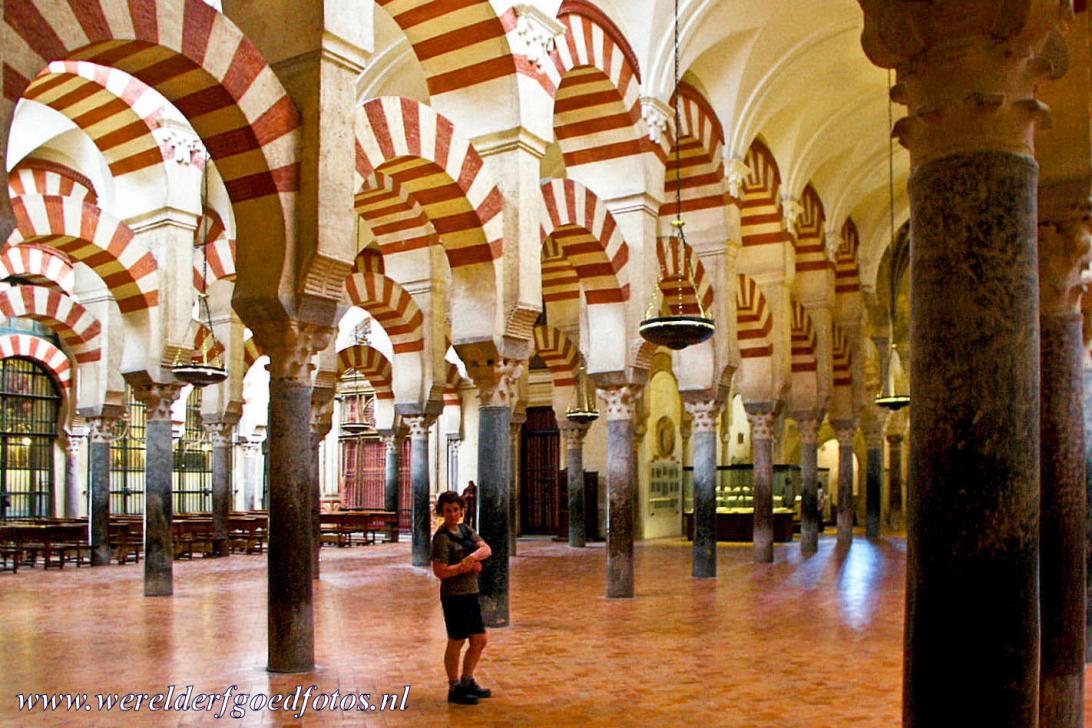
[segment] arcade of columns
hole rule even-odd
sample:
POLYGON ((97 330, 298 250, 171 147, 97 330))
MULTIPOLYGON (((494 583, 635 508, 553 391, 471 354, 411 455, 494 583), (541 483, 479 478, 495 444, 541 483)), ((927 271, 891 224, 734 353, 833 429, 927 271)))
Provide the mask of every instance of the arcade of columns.
MULTIPOLYGON (((397 507, 400 440, 412 441, 413 565, 428 565, 431 433, 464 374, 479 399, 467 438, 476 449, 479 530, 495 552, 481 576, 483 610, 491 626, 510 624, 508 558, 514 551, 514 436, 524 415, 530 359, 536 354, 548 367, 568 464, 571 547, 584 546, 583 447, 594 432, 563 417, 585 367, 597 390, 606 434, 607 597, 634 597, 634 500, 653 349, 635 334, 653 288, 707 307, 719 323, 713 340, 670 356, 689 425, 694 469, 694 577, 714 578, 718 441, 733 393, 741 396, 754 453, 754 561, 774 561, 773 464, 787 416, 800 438, 802 552, 817 551, 819 430, 832 430, 839 447, 837 544, 853 543, 853 451, 860 430, 867 449, 864 483, 867 537, 880 537, 884 444, 889 453, 888 517, 903 519, 902 459, 909 462, 904 714, 907 725, 1078 725, 1083 706, 1087 499, 1081 276, 1089 257, 1088 12, 1064 0, 863 1, 863 51, 874 65, 895 71, 891 99, 908 110, 892 132, 910 152, 911 305, 908 368, 914 386, 908 426, 870 404, 889 359, 886 311, 861 287, 861 247, 887 244, 863 240, 845 202, 828 218, 820 193, 754 133, 737 144, 725 130, 755 121, 718 117, 695 70, 679 90, 680 129, 668 117, 671 89, 659 89, 609 15, 589 2, 569 1, 557 8, 478 2, 468 14, 395 0, 376 3, 407 39, 427 85, 428 103, 398 94, 393 74, 374 98, 358 93, 376 59, 372 5, 340 0, 224 0, 222 14, 200 0, 159 0, 136 12, 105 0, 9 2, 5 9, 3 141, 11 181, 3 203, 6 318, 33 318, 54 329, 76 374, 65 407, 89 424, 89 515, 94 564, 107 562, 109 444, 117 435, 126 383, 147 409, 145 595, 171 595, 171 407, 181 394, 170 364, 201 349, 192 313, 195 291, 205 292, 232 377, 205 392, 202 408, 212 438, 214 529, 223 535, 230 498, 229 446, 243 409, 243 372, 258 355, 268 356, 269 559, 268 669, 292 673, 314 667, 313 578, 319 577, 317 445, 331 429, 335 382, 348 369, 366 376, 376 393, 375 423, 387 443, 385 501, 397 507), (52 119, 40 104, 79 127, 110 172, 105 186, 60 137, 21 142, 52 119), (353 308, 363 308, 383 330, 385 344, 337 346, 338 322, 353 308), (662 241, 678 186, 688 223, 690 282, 662 241), (209 276, 190 259, 194 234, 217 220, 223 256, 209 276), (471 25, 482 43, 463 53, 439 51, 444 42, 458 49, 471 25), (204 167, 214 193, 199 192, 204 167), (1052 107, 1054 127, 1037 132, 1052 107)), ((79 511, 77 466, 66 460, 64 511, 79 511)))

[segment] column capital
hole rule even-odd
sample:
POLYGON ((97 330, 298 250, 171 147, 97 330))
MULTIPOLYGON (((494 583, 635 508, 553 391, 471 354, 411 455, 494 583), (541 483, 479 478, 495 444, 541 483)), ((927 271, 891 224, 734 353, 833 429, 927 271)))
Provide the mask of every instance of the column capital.
POLYGON ((1089 185, 1086 181, 1078 184, 1042 185, 1039 190, 1039 217, 1038 228, 1040 295, 1040 314, 1077 313, 1081 312, 1081 297, 1084 290, 1080 274, 1092 258, 1092 197, 1089 185))
POLYGON ((247 440, 242 443, 245 455, 256 455, 261 453, 262 447, 262 442, 260 441, 247 440))
POLYGON ((803 412, 792 414, 793 418, 796 422, 798 431, 800 435, 802 443, 813 445, 818 445, 818 435, 822 422, 822 415, 817 412, 803 412))
POLYGON ((134 395, 145 407, 145 413, 147 421, 169 421, 172 407, 178 397, 183 385, 177 382, 163 383, 149 381, 132 386, 134 395))
POLYGON ((581 449, 588 430, 588 425, 579 425, 572 423, 568 423, 560 428, 562 437, 565 439, 567 450, 581 449))
POLYGON ((226 447, 232 445, 232 437, 235 427, 234 423, 222 421, 204 423, 205 430, 209 433, 210 441, 213 447, 226 447))
POLYGON ((840 447, 852 448, 855 440, 858 424, 856 420, 838 420, 831 423, 835 431, 837 441, 840 447))
POLYGON ((774 437, 774 425, 777 418, 775 412, 765 411, 747 411, 746 416, 751 428, 751 437, 752 441, 757 441, 761 440, 772 441, 774 437))
POLYGON ((79 454, 84 436, 80 435, 74 435, 69 433, 65 439, 64 445, 67 453, 70 456, 76 456, 79 454))
POLYGON ((904 435, 900 433, 895 433, 893 434, 889 434, 885 437, 890 446, 895 447, 900 446, 904 439, 904 435))
POLYGON ((1044 78, 1060 78, 1068 67, 1066 48, 1059 32, 1074 14, 1070 2, 1055 0, 934 0, 928 3, 899 0, 858 0, 866 19, 861 41, 866 53, 875 65, 897 69, 897 82, 891 91, 893 101, 909 106, 909 115, 898 121, 892 133, 910 150, 913 167, 952 154, 984 151, 995 151, 1034 156, 1034 125, 1049 109, 1035 98, 1036 85, 1044 78))
POLYGON ((611 385, 597 388, 597 394, 606 407, 606 418, 608 422, 625 420, 632 421, 636 413, 637 405, 643 389, 642 385, 627 384, 625 385, 611 385))
POLYGON ((478 367, 471 373, 478 388, 480 407, 507 407, 512 408, 518 400, 518 385, 527 364, 523 360, 504 358, 499 358, 493 362, 491 366, 478 367))
POLYGON ((414 440, 427 439, 430 427, 436 419, 436 415, 424 414, 417 414, 413 415, 402 415, 402 421, 407 427, 409 431, 409 436, 414 440))
POLYGON ((311 420, 310 425, 312 437, 317 441, 322 440, 328 434, 332 427, 334 401, 332 398, 328 399, 324 399, 312 400, 311 407, 311 420))
POLYGON ((380 439, 385 446, 387 453, 396 453, 400 451, 401 442, 404 436, 398 433, 390 432, 391 433, 380 434, 380 439))
POLYGON ((716 400, 704 400, 700 401, 684 401, 684 409, 690 415, 692 423, 692 431, 696 433, 709 432, 715 432, 717 427, 717 420, 723 406, 723 402, 716 400))
POLYGON ((336 332, 337 328, 296 321, 289 321, 286 326, 280 326, 273 330, 261 331, 253 328, 256 341, 262 351, 270 357, 268 368, 271 379, 292 380, 301 383, 311 384, 311 372, 315 368, 311 360, 314 355, 328 346, 336 332))

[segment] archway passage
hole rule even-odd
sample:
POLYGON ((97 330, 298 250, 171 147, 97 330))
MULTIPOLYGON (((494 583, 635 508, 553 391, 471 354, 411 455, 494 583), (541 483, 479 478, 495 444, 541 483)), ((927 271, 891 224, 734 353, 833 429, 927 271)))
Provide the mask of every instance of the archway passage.
POLYGON ((24 358, 14 357, 0 360, 0 519, 48 517, 53 515, 54 472, 53 463, 54 447, 61 404, 61 395, 57 384, 47 370, 36 362, 24 358))

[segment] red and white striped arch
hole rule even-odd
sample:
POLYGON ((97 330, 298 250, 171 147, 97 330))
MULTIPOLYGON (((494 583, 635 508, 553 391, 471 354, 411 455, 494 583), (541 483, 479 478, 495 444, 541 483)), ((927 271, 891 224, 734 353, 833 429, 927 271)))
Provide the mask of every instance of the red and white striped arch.
POLYGON ((814 188, 810 184, 805 187, 800 200, 802 212, 797 222, 797 233, 795 241, 795 266, 797 273, 829 270, 832 266, 827 257, 824 237, 826 220, 823 203, 814 188))
POLYGON ((158 304, 157 264, 154 255, 134 239, 134 233, 126 224, 92 204, 66 197, 33 195, 15 198, 12 203, 16 226, 6 246, 33 243, 47 245, 65 253, 73 260, 86 264, 97 273, 114 296, 122 314, 150 308, 158 304))
POLYGON ((0 248, 0 279, 16 278, 36 286, 51 287, 70 296, 74 296, 75 278, 73 267, 65 255, 51 248, 32 245, 22 245, 15 247, 0 248))
POLYGON ((660 289, 664 297, 665 305, 676 307, 681 295, 683 315, 699 315, 701 311, 697 304, 699 300, 707 316, 711 311, 714 301, 714 291, 702 263, 689 244, 679 246, 670 238, 657 238, 657 255, 660 268, 660 289))
POLYGON ((580 358, 577 348, 566 334, 555 327, 540 324, 534 327, 534 339, 537 352, 550 371, 554 387, 575 386, 578 380, 578 369, 580 365, 580 358))
POLYGON ((773 341, 771 336, 773 328, 773 318, 764 296, 755 280, 743 274, 739 274, 737 293, 737 336, 741 359, 753 359, 773 356, 773 341))
POLYGON ((508 38, 516 29, 516 14, 512 8, 499 17, 488 0, 458 0, 454 2, 422 2, 418 0, 375 0, 390 14, 406 35, 424 71, 430 96, 435 97, 483 83, 514 76, 517 72, 536 78, 542 76, 524 56, 513 56, 508 38))
POLYGON ((9 175, 8 182, 9 195, 13 197, 25 195, 59 195, 83 200, 92 204, 97 204, 97 196, 92 183, 87 177, 59 163, 38 159, 23 159, 9 175))
POLYGON ((53 60, 23 91, 23 98, 43 104, 66 116, 87 134, 106 159, 112 176, 118 177, 159 164, 163 161, 163 154, 152 132, 158 125, 165 112, 163 98, 142 81, 118 69, 77 60, 53 60))
POLYGON ((195 333, 192 349, 194 353, 192 359, 195 362, 211 362, 222 358, 225 353, 225 347, 213 334, 211 330, 204 324, 199 324, 195 333))
POLYGON ((851 294, 860 292, 860 277, 858 255, 860 240, 857 229, 852 219, 848 219, 841 230, 841 240, 835 257, 835 295, 851 294))
POLYGON ((198 291, 203 291, 214 282, 221 279, 233 281, 236 277, 235 240, 229 237, 226 227, 221 216, 215 209, 205 207, 204 219, 200 220, 195 233, 195 247, 193 261, 193 276, 194 286, 198 291), (203 250, 199 247, 201 235, 207 225, 207 242, 203 250), (206 265, 205 256, 207 256, 207 277, 205 273, 206 265))
POLYGON ((467 139, 457 132, 452 122, 419 102, 401 97, 381 97, 364 103, 357 125, 357 170, 364 177, 378 171, 392 178, 423 210, 442 242, 451 268, 491 262, 500 257, 503 249, 503 235, 501 214, 502 198, 500 190, 484 169, 483 160, 467 139))
POLYGON ((411 295, 389 277, 376 273, 357 271, 345 280, 345 290, 349 302, 366 310, 383 328, 390 339, 395 354, 420 351, 424 350, 423 314, 411 295))
POLYGON ((619 279, 628 261, 629 250, 612 215, 594 194, 584 186, 572 180, 555 180, 544 183, 541 188, 547 214, 548 225, 542 232, 551 238, 571 265, 582 285, 588 305, 626 301, 629 297, 629 285, 621 283, 619 279))
POLYGON ((796 373, 813 372, 817 371, 817 337, 813 322, 808 312, 798 301, 792 300, 791 353, 791 372, 796 373))
POLYGON ((38 321, 53 329, 78 363, 96 361, 101 358, 100 338, 101 326, 97 319, 81 305, 70 297, 52 289, 35 286, 16 286, 0 292, 0 314, 5 318, 26 318, 38 321))
MULTIPOLYGON (((373 171, 362 175, 361 191, 356 195, 354 207, 357 213, 369 226, 381 251, 386 254, 393 254, 425 247, 439 242, 438 236, 423 208, 391 176, 373 171)), ((362 157, 358 154, 358 163, 363 162, 362 157)))
POLYGON ((353 369, 367 379, 375 391, 377 399, 386 400, 394 400, 392 384, 392 367, 390 362, 380 351, 366 344, 357 344, 338 351, 339 376, 353 369))
POLYGON ((640 94, 640 75, 636 56, 622 34, 606 15, 589 3, 570 0, 562 4, 557 17, 565 29, 564 37, 558 38, 553 56, 554 68, 546 70, 552 84, 557 88, 554 106, 554 127, 566 167, 572 168, 585 164, 636 155, 646 151, 655 151, 662 159, 666 157, 665 147, 650 142, 641 117, 640 94))
POLYGON ((298 185, 299 114, 281 83, 253 44, 229 20, 202 0, 130 0, 126 4, 105 0, 83 0, 67 3, 50 0, 22 0, 5 5, 4 21, 7 26, 3 72, 4 110, 0 133, 7 137, 15 103, 49 62, 56 60, 82 60, 123 70, 158 91, 187 118, 213 158, 232 202, 241 228, 263 236, 263 256, 282 254, 287 244, 282 226, 290 215, 298 185))
POLYGON ((36 336, 21 334, 7 334, 0 336, 0 359, 19 357, 33 360, 43 366, 54 378, 58 384, 66 393, 71 391, 73 382, 73 366, 63 351, 47 340, 36 336))
POLYGON ((357 273, 358 272, 385 275, 385 264, 381 253, 376 247, 365 247, 359 251, 354 260, 354 264, 351 273, 357 273))
POLYGON ((676 162, 674 146, 670 151, 666 166, 665 195, 667 200, 660 210, 660 217, 674 216, 676 190, 680 189, 683 213, 723 207, 725 203, 723 149, 725 142, 723 129, 712 107, 698 89, 688 83, 680 82, 678 96, 680 115, 680 128, 678 138, 680 162, 676 162), (676 171, 681 182, 676 181, 676 171))
POLYGON ((834 323, 832 342, 833 374, 833 383, 836 388, 852 386, 852 356, 851 345, 842 328, 834 323))
POLYGON ((548 304, 566 301, 578 300, 580 296, 580 279, 572 265, 565 256, 559 243, 552 237, 546 236, 543 229, 544 239, 540 267, 541 267, 542 290, 544 302, 548 304))
POLYGON ((745 161, 749 171, 745 179, 740 203, 741 213, 742 243, 743 247, 791 243, 792 235, 784 229, 780 201, 781 178, 778 166, 771 152, 760 140, 756 139, 748 150, 745 161))

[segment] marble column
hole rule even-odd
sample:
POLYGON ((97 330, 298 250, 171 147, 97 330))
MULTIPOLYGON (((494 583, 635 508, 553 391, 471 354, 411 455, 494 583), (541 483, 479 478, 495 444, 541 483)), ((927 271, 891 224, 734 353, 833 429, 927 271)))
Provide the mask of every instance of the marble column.
POLYGON ((1039 725, 1045 728, 1083 726, 1083 701, 1086 603, 1087 497, 1084 451, 1083 362, 1087 355, 1083 348, 1081 302, 1082 291, 1081 272, 1088 263, 1092 214, 1087 181, 1070 196, 1060 187, 1041 187, 1039 237, 1041 390, 1040 423, 1040 585, 1041 643, 1039 725))
POLYGON ((79 471, 79 454, 83 440, 82 436, 68 433, 65 440, 65 446, 66 458, 65 463, 64 518, 77 518, 79 514, 79 505, 81 498, 81 487, 79 471))
POLYGON ((838 420, 831 423, 834 428, 839 448, 838 458, 839 466, 837 516, 837 546, 844 547, 851 545, 853 540, 853 529, 855 509, 853 490, 854 443, 858 426, 856 420, 838 420))
POLYGON ((794 414, 801 440, 801 469, 802 473, 801 494, 801 553, 807 555, 817 553, 820 516, 818 505, 818 434, 822 420, 820 413, 806 412, 794 414))
POLYGON ((693 471, 694 535, 692 545, 692 576, 698 578, 715 578, 717 573, 716 500, 717 465, 716 461, 717 445, 717 419, 723 403, 714 399, 698 401, 684 401, 684 408, 690 416, 693 442, 693 471))
POLYGON ((328 346, 334 329, 290 321, 286 329, 267 333, 269 337, 259 343, 270 357, 270 395, 268 428, 269 506, 268 577, 268 669, 273 672, 295 673, 308 671, 314 668, 314 648, 312 522, 311 514, 313 461, 311 455, 312 354, 328 346))
POLYGON ((429 430, 436 417, 429 415, 404 415, 401 420, 409 430, 411 442, 412 516, 411 553, 412 565, 418 567, 430 567, 431 529, 431 507, 429 473, 429 450, 428 446, 429 430))
POLYGON ((580 425, 573 423, 565 423, 561 431, 566 445, 566 460, 568 515, 568 543, 570 547, 581 548, 586 547, 586 533, 584 487, 583 448, 584 439, 588 429, 587 425, 580 425))
POLYGON ((90 456, 90 484, 88 490, 89 541, 91 549, 91 566, 101 566, 109 563, 112 553, 109 543, 109 523, 110 507, 109 496, 110 446, 114 439, 121 434, 122 421, 115 417, 90 417, 89 422, 90 456))
MULTIPOLYGON (((384 509, 398 514, 399 508, 401 438, 394 433, 382 434, 382 440, 385 446, 386 457, 385 462, 384 497, 384 509)), ((397 528, 393 535, 394 542, 398 542, 399 534, 397 528)))
MULTIPOLYGON (((1092 591, 1092 360, 1086 360, 1082 374, 1084 398, 1083 404, 1084 414, 1085 471, 1086 475, 1085 487, 1086 497, 1086 607, 1085 631, 1086 635, 1085 664, 1092 663, 1092 598, 1087 597, 1092 591)), ((1086 321, 1086 342, 1090 333, 1092 333, 1092 318, 1086 321)))
POLYGON ((244 461, 243 510, 249 511, 258 508, 258 496, 263 478, 263 469, 261 460, 263 441, 248 440, 243 443, 244 461))
POLYGON ((753 560, 757 563, 772 563, 774 559, 773 504, 773 465, 772 461, 773 429, 777 418, 775 413, 765 408, 756 408, 749 405, 745 405, 750 426, 753 456, 753 560))
POLYGON ((599 387, 597 391, 605 405, 608 428, 607 453, 607 488, 608 502, 607 525, 607 577, 606 594, 608 598, 632 598, 634 594, 634 515, 636 496, 636 479, 634 441, 634 422, 635 412, 643 386, 630 384, 599 387))
POLYGON ((519 469, 522 426, 526 420, 526 412, 514 412, 510 424, 510 447, 509 451, 510 481, 510 489, 508 501, 509 543, 509 556, 517 556, 517 540, 518 530, 517 523, 519 483, 519 469))
POLYGON ((181 389, 180 383, 159 383, 150 381, 134 385, 134 396, 145 405, 146 429, 145 433, 144 550, 144 596, 169 596, 173 594, 173 563, 174 555, 172 530, 173 508, 173 477, 174 461, 172 431, 171 408, 181 389))
POLYGON ((311 495, 310 509, 312 556, 312 579, 318 579, 320 575, 321 531, 321 467, 319 455, 320 446, 332 427, 334 394, 332 389, 324 387, 313 387, 311 408, 309 449, 311 473, 310 491, 311 495))
POLYGON ((483 367, 475 372, 480 402, 478 444, 478 531, 491 548, 493 556, 484 562, 479 579, 483 619, 488 627, 507 627, 510 622, 509 608, 510 504, 512 470, 510 464, 511 414, 517 395, 518 384, 525 366, 523 361, 501 358, 491 367, 483 367))
POLYGON ((887 436, 889 465, 888 467, 889 479, 888 504, 887 524, 890 529, 895 530, 902 527, 904 520, 903 510, 902 449, 904 438, 902 434, 892 434, 887 436))
POLYGON ((867 448, 865 484, 866 526, 866 537, 873 540, 881 538, 882 500, 884 426, 885 420, 882 416, 873 415, 863 428, 867 448))
POLYGON ((212 445, 212 477, 213 537, 214 553, 218 556, 228 555, 228 515, 231 508, 232 473, 231 460, 232 437, 235 423, 227 421, 205 423, 205 428, 209 433, 212 445))
POLYGON ((894 134, 910 149, 911 173, 908 185, 913 236, 910 267, 912 404, 910 415, 907 583, 904 649, 903 724, 910 728, 944 725, 1035 726, 1039 723, 1039 616, 1040 422, 1039 311, 1036 242, 1038 167, 1034 159, 1035 127, 1045 108, 1035 97, 1039 82, 1066 69, 1064 40, 1056 32, 1072 10, 1070 2, 1026 0, 1004 4, 862 0, 866 20, 861 42, 873 63, 897 70, 891 99, 908 107, 909 115, 895 124, 894 134))

